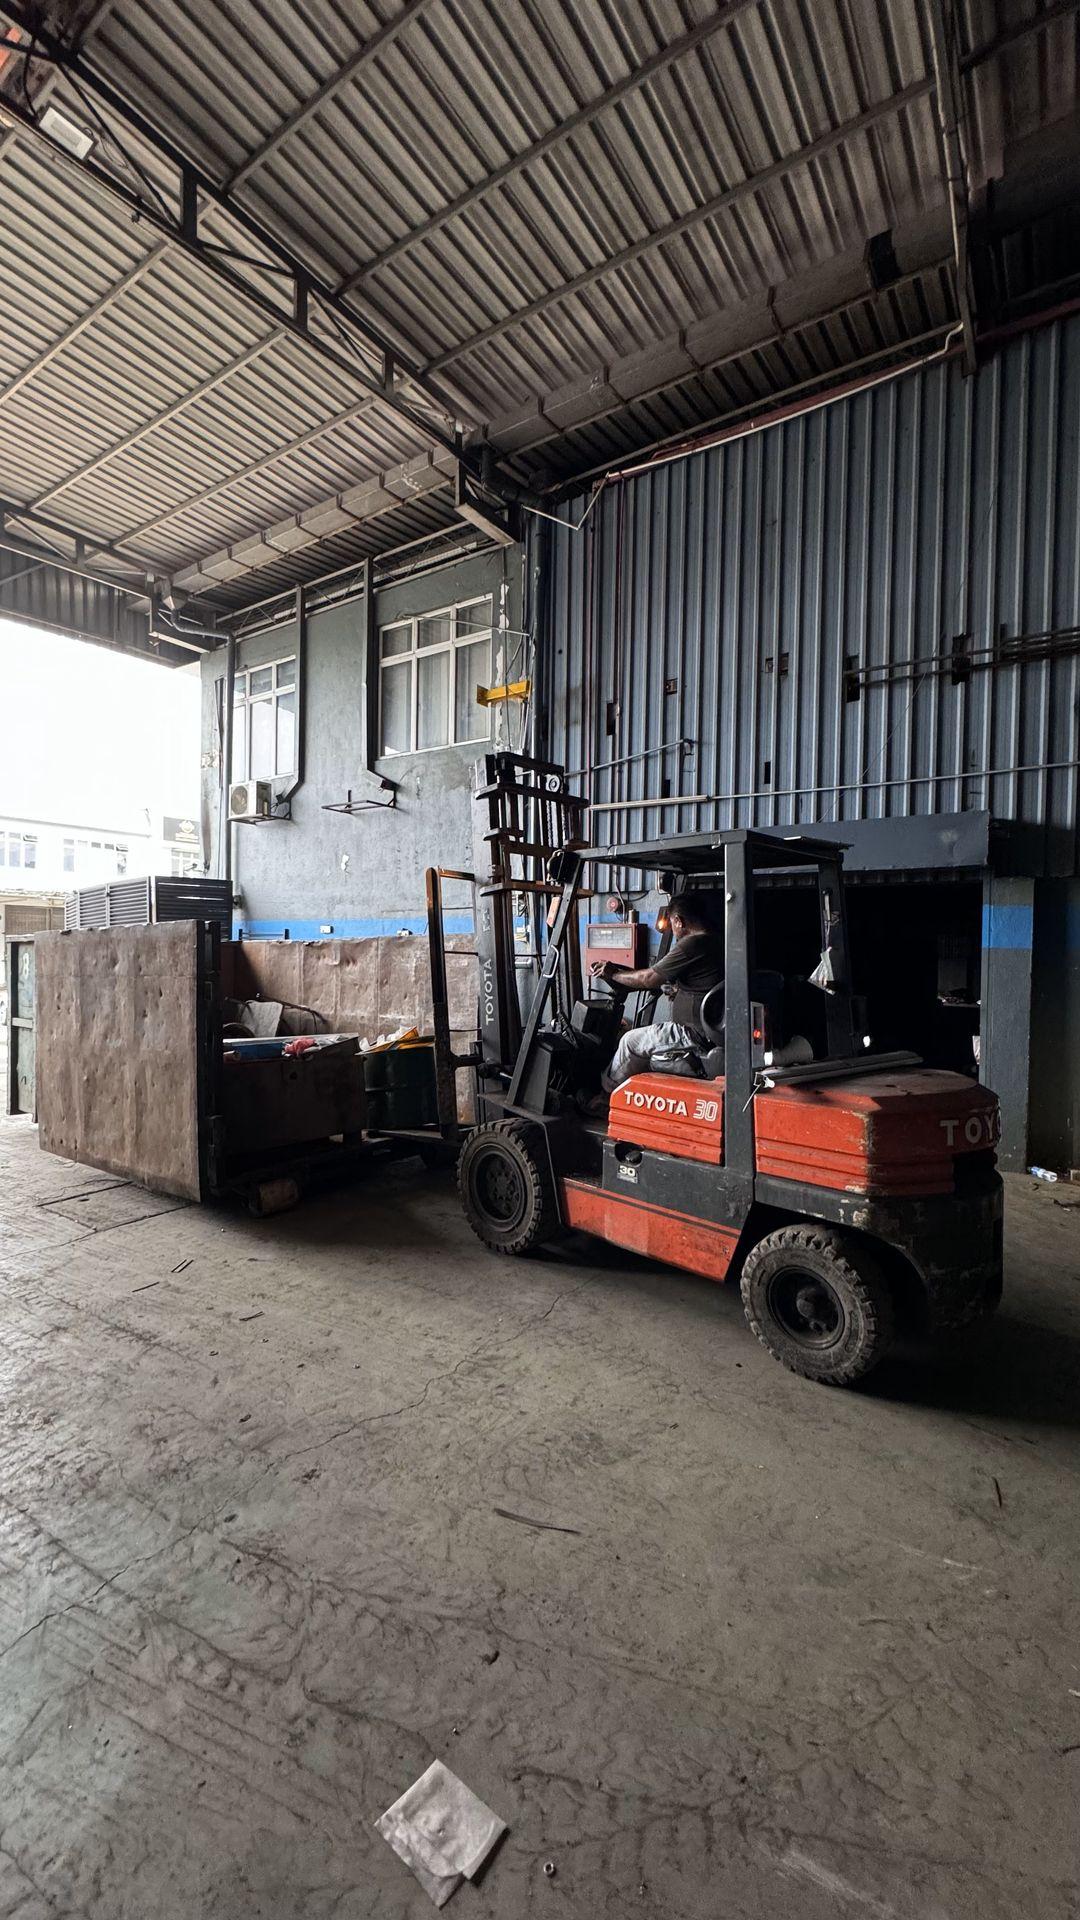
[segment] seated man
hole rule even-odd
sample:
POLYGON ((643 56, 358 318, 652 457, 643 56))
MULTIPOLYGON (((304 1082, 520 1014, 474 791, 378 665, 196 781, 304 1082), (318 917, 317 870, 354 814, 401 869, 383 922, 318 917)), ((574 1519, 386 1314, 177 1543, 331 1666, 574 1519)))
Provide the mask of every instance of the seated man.
POLYGON ((624 1033, 601 1083, 607 1093, 638 1072, 647 1071, 652 1053, 678 1047, 708 1047, 710 1041, 698 1025, 702 1002, 707 992, 724 979, 723 940, 709 929, 705 907, 696 903, 694 893, 681 893, 671 898, 667 911, 674 942, 667 953, 652 966, 634 970, 620 969, 610 962, 592 964, 591 973, 613 987, 662 991, 669 1000, 672 1018, 624 1033))

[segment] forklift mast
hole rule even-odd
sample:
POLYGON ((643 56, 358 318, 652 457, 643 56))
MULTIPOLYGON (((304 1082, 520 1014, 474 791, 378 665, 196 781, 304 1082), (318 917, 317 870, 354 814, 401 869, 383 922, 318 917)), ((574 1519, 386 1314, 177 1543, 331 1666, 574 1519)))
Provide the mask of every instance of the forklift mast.
MULTIPOLYGON (((522 1030, 522 991, 530 998, 540 962, 546 905, 554 891, 548 865, 564 847, 580 845, 584 799, 568 792, 562 767, 506 751, 485 754, 476 764, 474 795, 474 903, 479 986, 479 1027, 482 1077, 496 1077, 511 1070, 520 1049, 522 1030), (525 901, 532 933, 523 950, 526 965, 520 966, 521 951, 515 938, 515 901, 525 901)), ((580 957, 576 948, 564 958, 563 1002, 569 1006, 580 996, 580 957)))
MULTIPOLYGON (((524 1002, 530 1002, 541 965, 548 905, 559 889, 550 872, 566 847, 580 846, 584 800, 567 791, 565 772, 560 766, 507 751, 488 753, 475 763, 473 797, 474 870, 428 869, 426 878, 429 959, 439 1126, 444 1140, 456 1139, 459 1131, 456 1074, 465 1067, 476 1071, 480 1103, 486 1090, 500 1094, 520 1052, 524 1002), (453 1051, 447 978, 442 881, 463 881, 472 887, 478 987, 477 1046, 462 1055, 453 1051), (522 902, 528 922, 524 943, 515 938, 522 902)), ((564 950, 560 998, 569 1009, 581 995, 580 956, 575 946, 564 950)))

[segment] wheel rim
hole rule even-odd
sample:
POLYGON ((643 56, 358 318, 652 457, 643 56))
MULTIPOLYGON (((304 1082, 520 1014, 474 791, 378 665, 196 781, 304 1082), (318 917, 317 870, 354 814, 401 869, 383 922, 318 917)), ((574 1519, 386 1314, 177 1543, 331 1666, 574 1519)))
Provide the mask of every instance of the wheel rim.
POLYGON ((511 1231, 524 1219, 528 1200, 528 1192, 523 1172, 515 1160, 503 1152, 489 1151, 480 1157, 473 1170, 472 1187, 475 1203, 485 1217, 502 1231, 511 1231))
POLYGON ((773 1317, 787 1336, 805 1348, 818 1351, 834 1346, 842 1335, 847 1320, 840 1294, 821 1275, 792 1267, 772 1277, 768 1289, 768 1306, 773 1317))

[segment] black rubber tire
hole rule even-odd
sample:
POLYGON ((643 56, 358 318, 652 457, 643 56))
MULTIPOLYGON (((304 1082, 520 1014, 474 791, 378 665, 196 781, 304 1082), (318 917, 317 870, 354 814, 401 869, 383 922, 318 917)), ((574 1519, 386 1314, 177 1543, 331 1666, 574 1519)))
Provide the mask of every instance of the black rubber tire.
POLYGON ((506 1119, 481 1126, 469 1136, 459 1157, 457 1171, 458 1188, 465 1216, 479 1239, 495 1253, 522 1256, 536 1251, 558 1231, 559 1219, 545 1143, 541 1131, 524 1120, 506 1119))
POLYGON ((780 1228, 759 1241, 746 1256, 741 1277, 741 1292, 747 1322, 764 1346, 791 1371, 824 1384, 848 1387, 864 1377, 881 1361, 893 1342, 895 1327, 894 1305, 889 1283, 874 1257, 854 1238, 829 1228, 806 1225, 780 1228))

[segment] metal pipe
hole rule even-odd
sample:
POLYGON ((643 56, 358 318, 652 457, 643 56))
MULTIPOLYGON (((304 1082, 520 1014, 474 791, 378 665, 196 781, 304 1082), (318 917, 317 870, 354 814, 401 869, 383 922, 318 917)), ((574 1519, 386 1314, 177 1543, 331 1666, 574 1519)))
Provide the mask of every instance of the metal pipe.
POLYGON ((381 695, 373 563, 370 557, 364 561, 362 571, 363 608, 362 643, 364 700, 362 727, 363 743, 362 770, 373 777, 379 748, 379 715, 381 695))
MULTIPOLYGON (((682 438, 627 467, 612 469, 594 468, 575 477, 578 483, 602 471, 606 483, 626 480, 701 451, 758 434, 783 421, 795 419, 937 363, 950 356, 959 327, 954 322, 947 332, 945 322, 894 348, 883 349, 867 358, 878 359, 882 353, 897 351, 945 333, 942 346, 915 359, 892 364, 877 372, 847 379, 825 391, 816 392, 800 400, 776 403, 740 422, 682 438)), ((805 386, 816 384, 819 375, 784 391, 797 392, 805 386)))
MULTIPOLYGON (((307 609, 305 588, 302 584, 297 586, 294 597, 296 636, 295 724, 296 730, 296 773, 292 784, 278 796, 279 801, 290 801, 304 782, 306 722, 307 609)), ((235 635, 231 637, 235 650, 235 635)))
POLYGON ((971 291, 968 227, 968 178, 959 118, 960 81, 952 15, 947 18, 943 0, 925 0, 930 35, 936 116, 942 144, 955 258, 957 309, 963 333, 965 373, 973 373, 976 362, 975 321, 971 291))
MULTIPOLYGON (((767 788, 724 794, 700 794, 659 796, 585 804, 588 812, 621 812, 681 807, 692 805, 720 805, 735 802, 860 791, 875 791, 901 786, 947 784, 1021 774, 1080 769, 1080 758, 1059 761, 1017 764, 999 767, 897 776, 890 779, 781 788, 767 788)), ((834 822, 840 828, 846 823, 834 822)))
POLYGON ((222 734, 221 799, 221 812, 219 828, 219 856, 220 878, 232 880, 232 830, 228 806, 233 750, 235 680, 236 672, 236 638, 231 632, 226 639, 224 686, 223 692, 224 706, 222 734))
POLYGON ((676 750, 686 752, 692 750, 695 744, 693 740, 684 737, 672 742, 668 742, 653 748, 630 754, 595 765, 590 768, 582 767, 568 771, 565 776, 568 779, 576 778, 588 772, 595 773, 661 755, 666 752, 676 750))

